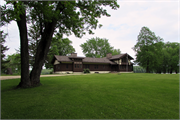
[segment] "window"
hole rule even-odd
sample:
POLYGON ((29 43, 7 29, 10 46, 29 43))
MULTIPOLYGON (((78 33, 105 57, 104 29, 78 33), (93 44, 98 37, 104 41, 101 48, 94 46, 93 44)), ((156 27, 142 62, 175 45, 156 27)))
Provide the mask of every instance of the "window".
POLYGON ((75 67, 76 69, 76 65, 75 63, 75 67))
POLYGON ((89 68, 89 65, 85 65, 85 68, 89 68))
POLYGON ((105 65, 103 65, 103 69, 105 69, 105 65))
POLYGON ((98 65, 94 65, 94 68, 97 69, 98 69, 98 65))
POLYGON ((60 70, 60 66, 58 65, 56 65, 56 69, 59 70, 60 70))
POLYGON ((122 62, 125 62, 125 59, 123 57, 122 62))
POLYGON ((66 65, 66 68, 68 68, 68 65, 66 65))

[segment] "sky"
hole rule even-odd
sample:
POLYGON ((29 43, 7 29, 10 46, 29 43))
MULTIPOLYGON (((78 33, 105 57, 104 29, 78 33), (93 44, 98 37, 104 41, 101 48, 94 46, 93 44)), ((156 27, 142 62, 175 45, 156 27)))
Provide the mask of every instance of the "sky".
MULTIPOLYGON (((104 16, 99 19, 99 23, 103 25, 102 27, 92 31, 96 34, 92 35, 88 35, 88 33, 84 36, 82 38, 78 38, 73 35, 69 36, 63 36, 68 38, 72 41, 72 45, 75 49, 78 56, 85 56, 82 51, 80 45, 86 42, 86 40, 97 37, 101 38, 105 38, 109 40, 110 45, 116 49, 120 49, 122 53, 127 53, 135 59, 135 53, 132 48, 137 42, 137 37, 142 27, 144 26, 148 27, 151 31, 155 33, 156 36, 159 36, 164 39, 164 42, 179 42, 179 27, 180 29, 179 23, 180 7, 179 9, 180 4, 180 0, 140 0, 136 1, 122 0, 116 0, 121 7, 116 10, 112 10, 110 7, 106 7, 107 11, 112 17, 104 17, 104 16)), ((10 48, 5 54, 10 55, 17 52, 15 49, 18 49, 20 45, 19 31, 16 22, 12 22, 6 26, 0 29, 5 31, 3 32, 8 33, 5 44, 10 48)))

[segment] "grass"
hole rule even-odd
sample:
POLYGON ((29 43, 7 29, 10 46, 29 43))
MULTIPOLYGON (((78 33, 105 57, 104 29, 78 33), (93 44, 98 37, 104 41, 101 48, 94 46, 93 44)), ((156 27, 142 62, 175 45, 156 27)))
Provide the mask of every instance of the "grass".
POLYGON ((173 74, 150 74, 130 73, 128 74, 92 74, 88 75, 68 76, 49 77, 45 77, 41 78, 42 86, 34 88, 22 89, 12 89, 19 83, 20 79, 7 80, 1 81, 1 115, 2 119, 179 119, 179 75, 173 74))

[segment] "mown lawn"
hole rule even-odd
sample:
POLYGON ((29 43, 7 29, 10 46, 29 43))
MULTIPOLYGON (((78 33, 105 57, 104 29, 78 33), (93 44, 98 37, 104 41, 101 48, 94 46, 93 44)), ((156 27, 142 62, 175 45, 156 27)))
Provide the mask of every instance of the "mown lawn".
POLYGON ((125 73, 120 75, 116 74, 99 74, 83 75, 71 76, 45 77, 41 78, 42 86, 34 88, 22 89, 13 89, 19 83, 20 79, 6 80, 1 80, 1 118, 4 119, 179 119, 179 75, 173 74, 155 74, 125 73))

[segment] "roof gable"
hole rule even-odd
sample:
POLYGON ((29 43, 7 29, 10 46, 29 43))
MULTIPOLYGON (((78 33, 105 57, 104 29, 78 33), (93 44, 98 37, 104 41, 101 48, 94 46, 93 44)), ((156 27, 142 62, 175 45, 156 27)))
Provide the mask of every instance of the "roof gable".
POLYGON ((112 56, 110 59, 111 60, 123 58, 123 57, 127 56, 131 59, 133 59, 129 54, 125 53, 126 54, 121 54, 112 56))
POLYGON ((65 62, 72 62, 72 60, 68 58, 70 57, 66 56, 62 56, 54 55, 54 56, 58 61, 65 62))

